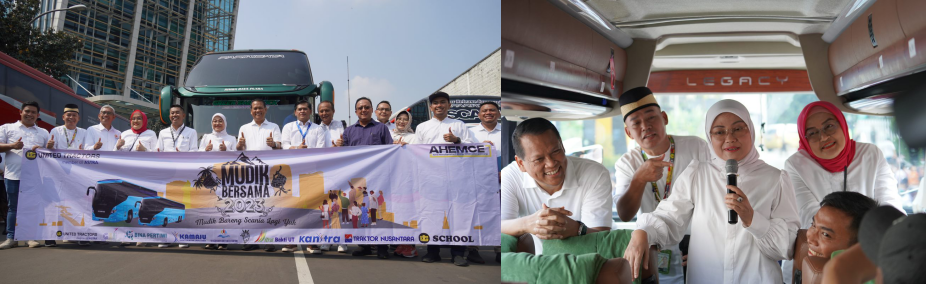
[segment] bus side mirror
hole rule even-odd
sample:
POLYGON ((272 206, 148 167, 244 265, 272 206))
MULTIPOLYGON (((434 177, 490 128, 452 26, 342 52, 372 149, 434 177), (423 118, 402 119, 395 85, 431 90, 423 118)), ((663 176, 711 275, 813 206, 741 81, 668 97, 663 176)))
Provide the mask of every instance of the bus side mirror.
POLYGON ((95 187, 91 187, 93 186, 89 187, 88 188, 86 194, 88 196, 89 196, 89 192, 92 188, 95 192, 96 191, 95 187))
POLYGON ((169 117, 170 107, 173 101, 174 95, 176 92, 176 88, 173 86, 166 86, 162 88, 161 93, 158 104, 159 106, 160 121, 162 125, 169 125, 170 121, 169 117))
POLYGON ((141 203, 141 201, 136 201, 135 206, 135 208, 139 208, 139 207, 141 203))
POLYGON ((318 84, 319 96, 319 102, 324 101, 328 101, 334 104, 334 98, 335 92, 332 83, 328 81, 323 81, 318 84))

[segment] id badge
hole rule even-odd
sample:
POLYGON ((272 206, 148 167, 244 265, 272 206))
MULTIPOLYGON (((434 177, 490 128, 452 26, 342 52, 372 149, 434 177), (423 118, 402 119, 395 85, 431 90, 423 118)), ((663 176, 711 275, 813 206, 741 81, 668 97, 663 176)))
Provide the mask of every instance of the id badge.
POLYGON ((659 274, 668 275, 670 271, 671 256, 672 254, 671 250, 663 250, 658 253, 657 263, 659 274))

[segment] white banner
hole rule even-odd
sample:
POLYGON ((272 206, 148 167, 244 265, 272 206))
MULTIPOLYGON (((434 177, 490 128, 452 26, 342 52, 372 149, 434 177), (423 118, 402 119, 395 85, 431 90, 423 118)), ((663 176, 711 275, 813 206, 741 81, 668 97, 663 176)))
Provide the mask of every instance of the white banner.
POLYGON ((461 144, 457 145, 391 145, 271 151, 204 152, 178 153, 70 151, 41 149, 27 153, 23 162, 16 231, 16 240, 73 240, 182 243, 291 244, 437 244, 496 246, 500 244, 500 202, 496 152, 487 144, 461 144))

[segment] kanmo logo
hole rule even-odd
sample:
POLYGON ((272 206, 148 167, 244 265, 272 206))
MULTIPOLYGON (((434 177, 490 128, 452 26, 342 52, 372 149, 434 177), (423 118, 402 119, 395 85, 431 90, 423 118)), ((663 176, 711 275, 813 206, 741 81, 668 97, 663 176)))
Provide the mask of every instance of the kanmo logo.
POLYGON ((351 234, 346 234, 344 235, 345 243, 352 243, 353 235, 351 234))
POLYGON ((431 158, 463 157, 492 157, 491 148, 484 145, 447 145, 443 146, 431 146, 429 153, 431 158))

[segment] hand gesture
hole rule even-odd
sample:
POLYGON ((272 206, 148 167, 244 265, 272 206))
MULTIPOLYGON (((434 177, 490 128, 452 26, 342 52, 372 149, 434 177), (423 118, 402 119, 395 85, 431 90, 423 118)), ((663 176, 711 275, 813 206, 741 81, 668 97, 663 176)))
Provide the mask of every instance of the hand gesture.
POLYGON ((139 141, 138 145, 137 143, 136 151, 141 152, 148 150, 142 145, 144 144, 139 141))
POLYGON ((399 139, 394 141, 393 144, 398 144, 402 146, 407 145, 408 143, 404 141, 403 142, 403 137, 399 137, 399 139))
POLYGON ((99 150, 102 146, 103 145, 101 141, 101 137, 100 139, 99 137, 98 142, 95 143, 93 147, 93 150, 99 150))
POLYGON ((651 157, 645 161, 643 165, 635 171, 633 178, 639 181, 646 182, 654 182, 660 180, 663 176, 663 168, 667 167, 672 166, 672 163, 666 162, 662 160, 665 154, 661 154, 663 155, 651 157))
POLYGON ((744 227, 750 227, 754 211, 747 197, 737 186, 727 185, 727 189, 734 191, 735 192, 726 194, 724 202, 727 208, 735 211, 739 216, 742 221, 744 227))
POLYGON ((446 142, 456 143, 459 138, 452 133, 452 129, 450 128, 448 128, 448 134, 444 134, 443 137, 446 142))
POLYGON ((302 144, 297 147, 300 149, 304 149, 308 148, 306 144, 305 139, 303 139, 302 142, 302 144))
POLYGON ((54 135, 51 135, 51 137, 48 141, 46 145, 46 148, 50 149, 54 149, 55 147, 54 135))
POLYGON ((121 149, 124 145, 125 144, 125 140, 124 140, 120 138, 117 142, 116 149, 121 149))
POLYGON ((207 145, 205 149, 205 151, 211 151, 213 147, 212 142, 211 144, 211 140, 209 140, 207 145))
POLYGON ((238 151, 239 150, 244 150, 246 147, 246 141, 244 136, 242 132, 240 135, 239 133, 239 138, 237 146, 238 151))
POLYGON ((272 132, 271 132, 269 137, 266 139, 266 143, 269 147, 274 148, 275 148, 275 142, 273 141, 272 132))
POLYGON ((341 134, 339 139, 337 141, 333 141, 333 145, 336 147, 344 146, 343 145, 343 134, 341 134))
POLYGON ((484 140, 486 141, 483 141, 483 143, 487 143, 491 145, 491 146, 495 146, 493 142, 488 140, 484 140))
POLYGON ((568 217, 572 215, 571 211, 566 210, 562 207, 556 208, 550 208, 543 204, 541 210, 533 214, 529 220, 528 229, 528 233, 532 234, 543 240, 552 239, 564 239, 566 236, 566 232, 567 222, 576 222, 568 217))
POLYGON ((641 261, 643 269, 648 269, 649 259, 649 247, 647 237, 647 233, 643 230, 637 230, 633 231, 631 239, 623 255, 624 259, 629 261, 633 275, 633 279, 636 279, 640 277, 641 265, 641 261))
POLYGON ((223 140, 223 142, 220 143, 219 147, 220 151, 227 151, 227 148, 223 140))

